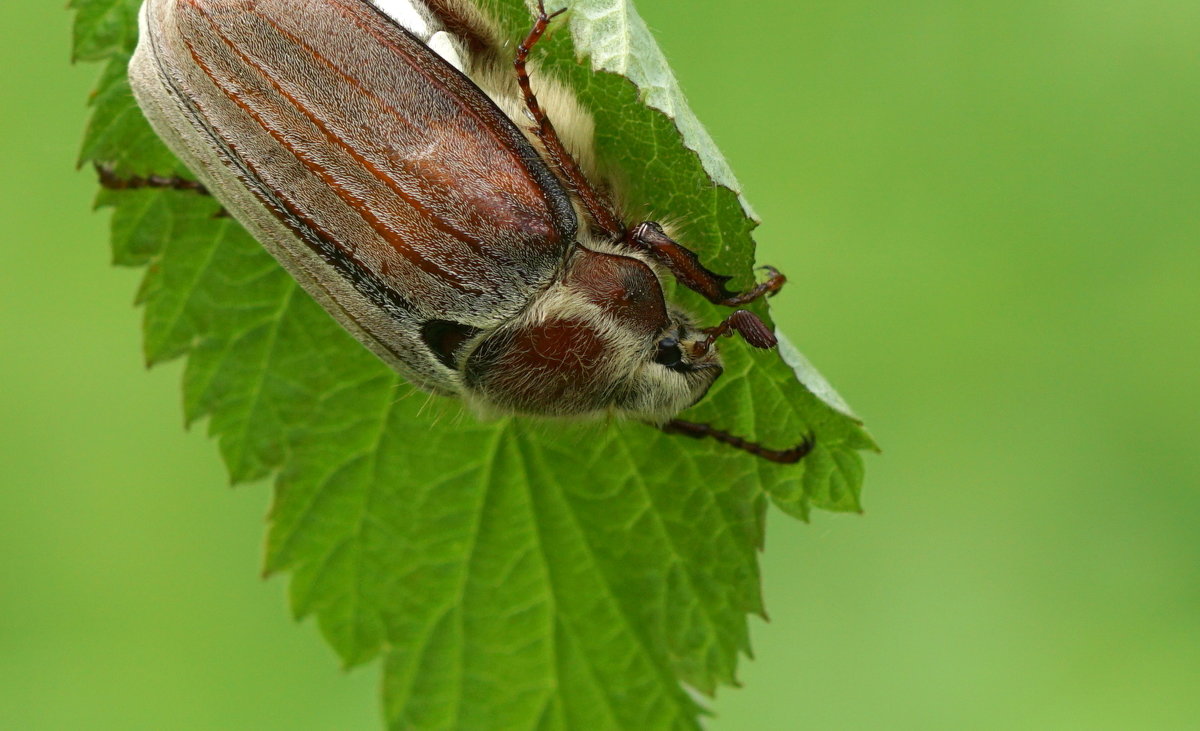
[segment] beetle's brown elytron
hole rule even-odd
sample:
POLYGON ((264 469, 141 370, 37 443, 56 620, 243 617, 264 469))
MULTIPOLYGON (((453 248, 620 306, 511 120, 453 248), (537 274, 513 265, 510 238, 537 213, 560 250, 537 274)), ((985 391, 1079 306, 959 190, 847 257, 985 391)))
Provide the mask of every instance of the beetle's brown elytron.
POLYGON ((785 279, 772 269, 764 283, 737 294, 655 222, 627 223, 594 166, 590 118, 566 89, 539 75, 535 94, 529 55, 555 15, 541 8, 527 37, 507 59, 494 24, 464 0, 145 0, 139 17, 140 39, 129 70, 135 96, 154 128, 199 180, 101 178, 110 187, 155 185, 212 193, 338 321, 383 360, 423 390, 463 398, 479 412, 561 417, 628 416, 689 436, 709 437, 773 461, 795 462, 812 448, 811 438, 789 449, 770 449, 705 426, 673 419, 703 396, 722 371, 716 338, 735 332, 754 348, 773 348, 776 337, 753 313, 739 309, 715 327, 699 328, 688 314, 665 302, 660 276, 664 271, 716 304, 736 307, 779 290, 785 279))

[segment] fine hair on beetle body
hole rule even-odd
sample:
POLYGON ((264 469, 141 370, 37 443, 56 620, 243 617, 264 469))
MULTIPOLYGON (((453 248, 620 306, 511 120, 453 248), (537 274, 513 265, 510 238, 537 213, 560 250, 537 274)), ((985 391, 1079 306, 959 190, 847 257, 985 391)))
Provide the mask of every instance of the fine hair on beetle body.
MULTIPOLYGON (((657 286, 657 273, 639 257, 630 257, 601 241, 591 241, 585 249, 598 254, 571 258, 566 276, 530 302, 530 306, 467 358, 467 383, 495 382, 489 392, 504 395, 501 402, 494 396, 478 400, 470 389, 463 396, 482 416, 499 413, 536 413, 543 416, 595 417, 609 414, 662 423, 700 399, 723 370, 714 352, 691 368, 674 372, 646 358, 647 335, 630 327, 627 316, 607 300, 589 296, 588 284, 596 255, 610 257, 623 268, 631 270, 627 275, 632 290, 623 294, 639 305, 638 296, 652 295, 651 288, 657 286), (487 357, 493 352, 506 353, 513 367, 499 366, 487 357), (553 337, 557 323, 567 323, 557 326, 574 335, 569 341, 553 337), (522 338, 524 333, 552 333, 548 338, 522 338), (628 258, 637 258, 637 266, 626 263, 628 258)), ((689 326, 690 317, 681 311, 666 309, 666 316, 681 330, 689 326)))
MULTIPOLYGON (((665 299, 662 281, 669 276, 718 305, 735 308, 778 291, 785 279, 777 272, 745 292, 733 292, 658 222, 629 223, 636 202, 625 198, 594 153, 594 119, 568 87, 536 71, 529 54, 562 9, 548 14, 540 3, 527 37, 507 51, 499 27, 468 0, 145 0, 139 16, 140 40, 130 66, 131 88, 152 126, 200 181, 188 189, 212 193, 340 324, 414 385, 432 393, 459 397, 480 415, 517 414, 557 418, 631 418, 686 436, 710 438, 776 462, 795 462, 812 448, 811 436, 788 450, 767 448, 702 424, 679 421, 677 415, 703 397, 723 371, 716 340, 735 333, 751 347, 774 348, 775 335, 754 313, 739 308, 715 326, 705 327, 665 299)), ((128 188, 135 184, 108 176, 106 185, 128 188)))

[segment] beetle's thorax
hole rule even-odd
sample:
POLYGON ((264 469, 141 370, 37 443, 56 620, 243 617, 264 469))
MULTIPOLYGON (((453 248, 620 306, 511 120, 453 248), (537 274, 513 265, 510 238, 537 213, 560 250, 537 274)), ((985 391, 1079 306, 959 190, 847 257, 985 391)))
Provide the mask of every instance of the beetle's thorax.
POLYGON ((639 258, 580 245, 575 249, 560 280, 533 299, 522 315, 482 340, 465 359, 464 370, 465 395, 480 410, 555 416, 593 416, 609 413, 659 421, 669 418, 698 399, 721 371, 716 350, 685 369, 669 370, 653 360, 657 343, 665 336, 699 337, 686 315, 668 309, 657 272, 639 258))

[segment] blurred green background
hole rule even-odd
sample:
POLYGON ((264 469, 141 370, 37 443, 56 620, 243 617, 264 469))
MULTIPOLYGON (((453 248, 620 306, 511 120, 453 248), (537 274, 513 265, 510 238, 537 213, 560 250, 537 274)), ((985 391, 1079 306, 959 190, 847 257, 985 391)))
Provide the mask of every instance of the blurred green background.
MULTIPOLYGON (((810 526, 773 515, 763 562, 771 623, 754 622, 756 660, 743 664, 744 689, 720 692, 713 729, 1179 729, 1200 727, 1200 57, 1200 2, 1172 0, 861 3, 783 0, 717 5, 641 0, 638 6, 657 34, 696 110, 727 154, 763 220, 760 258, 787 271, 793 283, 775 302, 780 323, 861 414, 887 451, 868 460, 865 516, 817 515, 810 526)), ((72 171, 87 93, 99 69, 67 65, 70 15, 57 3, 9 3, 0 12, 4 29, 0 150, 6 246, 0 280, 0 727, 7 729, 377 729, 376 668, 343 674, 314 629, 288 621, 282 581, 257 578, 267 485, 229 490, 215 449, 200 429, 182 430, 178 363, 146 373, 140 363, 139 313, 131 304, 140 274, 108 267, 106 215, 89 212, 94 177, 72 171)))

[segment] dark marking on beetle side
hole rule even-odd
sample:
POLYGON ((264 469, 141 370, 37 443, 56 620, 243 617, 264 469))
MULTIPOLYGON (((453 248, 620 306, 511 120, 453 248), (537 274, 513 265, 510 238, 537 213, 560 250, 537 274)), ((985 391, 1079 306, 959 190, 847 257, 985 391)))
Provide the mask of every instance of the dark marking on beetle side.
POLYGON ((452 370, 457 370, 457 363, 454 356, 462 344, 479 333, 479 329, 462 323, 436 319, 424 322, 421 326, 422 339, 439 361, 448 368, 452 370))

